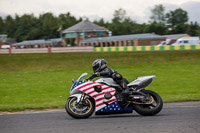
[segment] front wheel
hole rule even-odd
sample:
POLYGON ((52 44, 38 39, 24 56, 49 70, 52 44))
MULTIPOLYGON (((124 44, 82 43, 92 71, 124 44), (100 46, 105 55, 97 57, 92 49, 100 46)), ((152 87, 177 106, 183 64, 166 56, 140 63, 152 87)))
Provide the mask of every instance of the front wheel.
POLYGON ((150 116, 155 115, 160 112, 163 106, 163 102, 161 98, 156 92, 149 90, 143 90, 140 92, 146 93, 144 94, 148 95, 148 97, 152 98, 152 103, 150 104, 134 104, 133 107, 135 111, 141 115, 146 116, 150 116))
POLYGON ((67 101, 65 107, 67 113, 74 118, 79 119, 83 118, 87 118, 91 116, 93 114, 95 107, 95 106, 91 99, 86 99, 84 102, 84 104, 80 104, 77 102, 77 98, 75 97, 69 97, 67 101))

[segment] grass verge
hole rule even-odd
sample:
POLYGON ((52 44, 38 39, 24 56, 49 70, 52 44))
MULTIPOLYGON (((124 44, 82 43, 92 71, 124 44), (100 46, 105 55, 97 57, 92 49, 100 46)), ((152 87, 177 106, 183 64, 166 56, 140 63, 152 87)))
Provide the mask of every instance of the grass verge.
POLYGON ((161 51, 157 52, 124 52, 102 53, 62 53, 40 54, 4 54, 0 55, 0 111, 17 111, 27 109, 32 109, 53 108, 64 107, 65 101, 69 95, 69 91, 72 84, 71 81, 72 78, 77 79, 81 73, 85 72, 92 73, 91 63, 98 58, 102 58, 108 61, 108 66, 115 69, 130 81, 134 80, 137 76, 152 75, 157 75, 156 79, 148 88, 160 94, 164 102, 189 101, 193 101, 200 100, 200 51, 161 51))

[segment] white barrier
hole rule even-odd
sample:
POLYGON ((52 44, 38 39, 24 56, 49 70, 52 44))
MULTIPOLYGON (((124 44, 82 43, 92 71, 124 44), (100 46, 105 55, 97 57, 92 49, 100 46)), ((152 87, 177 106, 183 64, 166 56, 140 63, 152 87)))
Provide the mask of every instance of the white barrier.
POLYGON ((93 47, 50 47, 48 48, 34 48, 18 49, 13 49, 15 48, 9 49, 0 49, 0 54, 13 53, 53 53, 64 52, 62 53, 67 52, 93 52, 93 47))

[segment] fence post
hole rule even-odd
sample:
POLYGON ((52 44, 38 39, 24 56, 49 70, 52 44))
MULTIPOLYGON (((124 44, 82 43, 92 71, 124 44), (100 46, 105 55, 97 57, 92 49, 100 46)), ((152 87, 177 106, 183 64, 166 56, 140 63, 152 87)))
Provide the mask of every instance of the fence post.
POLYGON ((9 48, 9 53, 12 53, 12 48, 9 48))
POLYGON ((50 46, 48 46, 48 53, 51 53, 52 51, 50 46))

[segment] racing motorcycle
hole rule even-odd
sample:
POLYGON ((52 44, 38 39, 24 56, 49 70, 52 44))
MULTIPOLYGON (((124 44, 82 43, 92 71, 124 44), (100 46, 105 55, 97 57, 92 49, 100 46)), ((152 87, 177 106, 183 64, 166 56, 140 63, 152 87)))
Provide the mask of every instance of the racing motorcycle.
POLYGON ((145 116, 150 116, 155 115, 160 112, 163 106, 163 102, 160 96, 156 92, 149 90, 144 89, 155 80, 155 76, 145 76, 139 77, 135 80, 127 84, 130 89, 130 94, 121 100, 122 97, 121 92, 124 90, 111 78, 101 78, 95 81, 83 80, 81 79, 89 74, 84 72, 76 81, 72 80, 73 84, 70 91, 70 96, 67 100, 65 107, 67 113, 74 118, 78 119, 91 117, 90 116, 95 112, 96 115, 115 114, 128 113, 132 113, 134 109, 138 114, 145 116))

